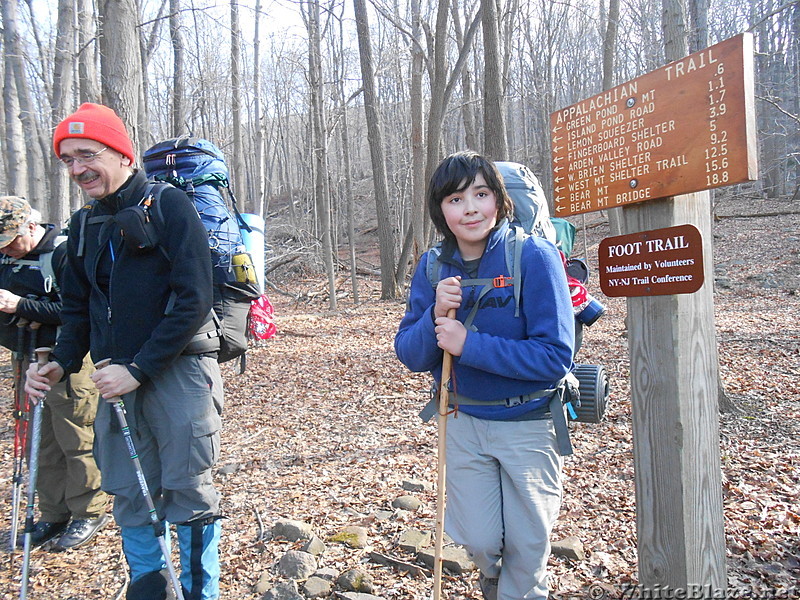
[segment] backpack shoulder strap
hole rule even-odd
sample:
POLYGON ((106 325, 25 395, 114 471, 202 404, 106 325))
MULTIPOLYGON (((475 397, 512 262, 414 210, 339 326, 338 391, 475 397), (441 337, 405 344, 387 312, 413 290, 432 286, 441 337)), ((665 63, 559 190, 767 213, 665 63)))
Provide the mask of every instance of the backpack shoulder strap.
POLYGON ((435 290, 441 278, 441 272, 442 266, 440 258, 442 250, 442 242, 431 248, 427 252, 426 275, 433 289, 435 290))
MULTIPOLYGON (((142 199, 142 203, 146 205, 151 212, 158 236, 160 241, 165 226, 165 223, 160 200, 163 191, 168 187, 172 187, 171 184, 155 180, 149 180, 146 186, 142 199)), ((162 244, 158 243, 158 248, 168 261, 169 257, 162 244)))
POLYGON ((521 276, 521 257, 523 245, 526 237, 528 237, 521 226, 512 225, 507 233, 505 243, 505 252, 506 266, 511 276, 511 283, 514 287, 515 317, 519 317, 519 311, 522 279, 521 276))
POLYGON ((80 208, 79 222, 77 257, 84 257, 85 253, 85 234, 86 226, 89 220, 90 215, 93 210, 96 201, 92 200, 80 208))
POLYGON ((59 295, 61 290, 55 270, 54 259, 57 251, 62 255, 66 248, 63 244, 66 240, 67 236, 60 235, 55 238, 54 250, 40 256, 40 263, 41 271, 44 283, 44 289, 45 293, 49 293, 54 289, 59 295))

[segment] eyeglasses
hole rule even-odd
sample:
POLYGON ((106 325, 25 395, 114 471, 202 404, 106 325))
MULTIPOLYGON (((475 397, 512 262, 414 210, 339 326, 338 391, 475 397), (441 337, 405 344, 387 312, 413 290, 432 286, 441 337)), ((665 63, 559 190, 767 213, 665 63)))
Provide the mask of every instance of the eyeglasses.
POLYGON ((105 146, 97 152, 91 153, 82 153, 73 157, 71 156, 59 157, 60 166, 67 170, 75 164, 82 165, 89 165, 99 157, 104 151, 108 150, 108 146, 105 146))

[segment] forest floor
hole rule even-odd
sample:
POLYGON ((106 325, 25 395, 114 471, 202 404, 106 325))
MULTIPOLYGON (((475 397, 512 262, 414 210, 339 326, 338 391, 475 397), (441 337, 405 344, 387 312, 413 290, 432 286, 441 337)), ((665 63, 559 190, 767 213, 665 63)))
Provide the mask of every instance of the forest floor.
MULTIPOLYGON (((270 538, 269 529, 279 518, 307 522, 323 541, 350 524, 368 529, 367 548, 355 548, 328 541, 318 565, 340 572, 359 566, 373 578, 373 595, 388 599, 428 599, 433 585, 429 570, 417 576, 370 560, 372 552, 413 563, 414 557, 397 547, 398 534, 412 527, 432 532, 435 518, 436 426, 416 418, 428 395, 429 376, 410 373, 396 360, 391 342, 404 309, 402 301, 381 301, 377 281, 360 279, 362 303, 355 307, 344 283, 338 311, 330 312, 320 279, 292 280, 291 288, 303 301, 274 293, 278 335, 248 352, 246 373, 239 375, 231 364, 223 366, 227 389, 220 460, 215 471, 225 516, 221 549, 223 599, 257 600, 264 594, 255 590, 259 579, 267 589, 281 579, 276 566, 282 555, 302 543, 270 538), (392 500, 410 493, 423 502, 416 512, 392 509, 392 500), (401 484, 409 479, 429 482, 425 492, 408 492, 401 484)), ((716 288, 715 305, 722 383, 742 413, 721 415, 719 436, 729 597, 800 598, 800 425, 800 216, 795 205, 742 199, 718 204, 714 230, 716 288)), ((637 583, 636 517, 625 299, 604 297, 594 276, 589 289, 607 305, 607 315, 586 331, 579 362, 603 365, 611 379, 610 406, 602 424, 572 424, 575 455, 566 459, 563 507, 552 539, 577 536, 586 551, 583 561, 550 556, 553 598, 620 598, 625 587, 637 583)), ((71 552, 34 551, 31 560, 30 600, 82 600, 123 598, 127 571, 116 526, 105 528, 90 546, 71 552)), ((0 428, 0 599, 19 596, 21 551, 10 566, 7 544, 13 430, 8 417, 0 428)), ((479 599, 477 573, 445 577, 444 598, 479 599)), ((598 242, 609 234, 607 226, 597 214, 588 221, 586 246, 595 266, 598 242)), ((10 369, 0 371, 0 396, 5 407, 10 407, 10 369)))

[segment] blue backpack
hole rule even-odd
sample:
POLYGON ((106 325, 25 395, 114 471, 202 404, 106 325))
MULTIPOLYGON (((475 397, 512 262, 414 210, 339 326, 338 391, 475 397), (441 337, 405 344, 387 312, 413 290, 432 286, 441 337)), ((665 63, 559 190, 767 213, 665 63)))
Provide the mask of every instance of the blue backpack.
MULTIPOLYGON (((218 361, 223 362, 243 355, 247 348, 247 321, 251 302, 260 296, 262 291, 253 267, 253 262, 244 245, 243 232, 254 233, 239 211, 229 181, 229 172, 222 151, 208 140, 191 137, 182 137, 159 142, 145 151, 143 157, 145 173, 151 181, 170 184, 186 192, 193 203, 208 234, 208 241, 211 252, 214 283, 214 312, 219 321, 218 326, 221 331, 221 347, 218 361), (222 195, 222 189, 227 190, 230 206, 222 195)), ((155 183, 150 189, 156 216, 160 211, 158 202, 163 186, 155 183)))
POLYGON ((184 137, 164 141, 156 144, 143 153, 144 171, 151 180, 169 183, 185 192, 193 201, 202 222, 208 233, 209 246, 212 253, 214 280, 216 284, 224 284, 235 280, 232 267, 234 256, 243 249, 242 229, 249 232, 250 228, 239 213, 235 197, 230 190, 229 173, 222 151, 209 141, 200 138, 184 137), (230 209, 221 193, 223 189, 227 190, 230 201, 230 209))

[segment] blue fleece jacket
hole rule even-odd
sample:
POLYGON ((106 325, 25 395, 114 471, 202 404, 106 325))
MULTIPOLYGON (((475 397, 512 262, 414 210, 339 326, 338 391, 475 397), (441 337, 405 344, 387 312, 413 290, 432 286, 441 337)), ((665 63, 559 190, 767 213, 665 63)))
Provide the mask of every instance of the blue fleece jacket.
MULTIPOLYGON (((513 287, 493 288, 482 298, 473 323, 473 330, 468 330, 462 356, 453 358, 454 376, 452 386, 457 393, 475 400, 499 400, 554 387, 571 369, 574 343, 574 317, 564 269, 558 250, 552 243, 539 237, 532 236, 525 239, 522 251, 520 313, 516 318, 513 287)), ((395 338, 395 349, 398 357, 412 372, 430 371, 438 383, 441 379, 442 351, 437 345, 433 312, 435 292, 426 274, 427 252, 420 261, 412 280, 406 314, 402 320, 395 338)), ((506 266, 505 247, 508 224, 504 221, 491 233, 479 266, 477 278, 492 278, 502 275, 511 276, 506 266)), ((494 420, 513 419, 542 406, 546 401, 533 401, 518 406, 492 405, 460 405, 458 410, 476 417, 494 420)), ((445 244, 440 259, 442 263, 441 278, 460 275, 463 283, 468 277, 455 244, 445 244)), ((477 287, 463 287, 462 304, 457 311, 457 319, 464 322, 481 290, 477 287)))

